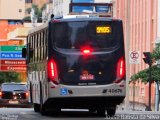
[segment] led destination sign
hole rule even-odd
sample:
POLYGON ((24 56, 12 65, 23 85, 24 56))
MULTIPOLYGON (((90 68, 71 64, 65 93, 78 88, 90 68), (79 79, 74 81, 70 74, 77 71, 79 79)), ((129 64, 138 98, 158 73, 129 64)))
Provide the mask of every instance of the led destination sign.
POLYGON ((97 26, 96 29, 96 33, 99 34, 107 34, 111 33, 111 27, 109 26, 97 26))

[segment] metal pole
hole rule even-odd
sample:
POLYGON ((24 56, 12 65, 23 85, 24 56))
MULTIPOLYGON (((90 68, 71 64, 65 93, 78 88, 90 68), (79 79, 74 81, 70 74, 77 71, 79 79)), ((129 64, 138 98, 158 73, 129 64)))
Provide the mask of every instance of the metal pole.
POLYGON ((157 79, 156 81, 156 90, 155 88, 156 92, 155 97, 156 95, 155 104, 155 111, 159 111, 159 83, 157 79))
POLYGON ((151 72, 151 68, 152 64, 150 62, 149 67, 149 88, 148 101, 148 107, 145 109, 148 111, 152 111, 151 106, 151 85, 152 79, 151 72))
POLYGON ((149 111, 153 111, 151 109, 151 83, 152 79, 151 72, 151 64, 149 64, 149 99, 148 100, 149 104, 148 102, 149 107, 149 111))
POLYGON ((126 72, 127 70, 126 75, 126 91, 125 106, 126 111, 129 107, 129 91, 128 93, 129 89, 129 83, 130 75, 129 77, 130 68, 129 61, 129 57, 130 43, 130 0, 127 0, 128 4, 127 2, 127 19, 126 23, 127 21, 126 32, 127 30, 126 37, 126 46, 125 44, 126 48, 126 51, 125 49, 126 55, 126 72))
POLYGON ((135 82, 133 82, 133 112, 135 109, 135 82))

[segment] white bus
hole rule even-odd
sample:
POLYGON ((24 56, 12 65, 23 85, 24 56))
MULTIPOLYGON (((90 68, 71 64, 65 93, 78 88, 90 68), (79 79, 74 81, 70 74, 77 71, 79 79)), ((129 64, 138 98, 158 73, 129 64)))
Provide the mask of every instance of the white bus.
POLYGON ((27 48, 25 53, 25 47, 23 50, 23 56, 26 56, 27 60, 28 76, 28 81, 30 92, 30 102, 33 103, 35 112, 39 112, 43 115, 47 114, 50 109, 56 112, 60 111, 62 109, 69 109, 80 108, 89 109, 90 112, 97 112, 98 115, 105 115, 106 110, 108 115, 114 115, 116 111, 116 106, 121 103, 122 103, 126 95, 126 91, 125 89, 126 85, 125 60, 124 43, 122 21, 118 19, 107 18, 91 17, 83 18, 77 17, 79 18, 61 18, 57 19, 53 18, 47 25, 47 23, 40 27, 33 29, 29 34, 27 38, 27 48))

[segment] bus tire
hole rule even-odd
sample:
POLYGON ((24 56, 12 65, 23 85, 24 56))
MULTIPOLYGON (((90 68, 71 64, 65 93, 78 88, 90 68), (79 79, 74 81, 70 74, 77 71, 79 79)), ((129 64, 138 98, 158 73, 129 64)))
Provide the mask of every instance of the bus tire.
POLYGON ((47 115, 46 109, 44 104, 43 103, 42 88, 41 82, 40 84, 40 111, 41 115, 47 115))
POLYGON ((108 108, 107 111, 107 116, 111 117, 115 115, 116 111, 116 107, 111 107, 113 108, 108 108))
POLYGON ((40 105, 35 103, 33 105, 35 113, 36 112, 40 112, 40 105))
POLYGON ((97 112, 98 116, 105 117, 106 117, 105 111, 105 107, 100 106, 102 107, 97 108, 97 112))
POLYGON ((32 83, 30 83, 30 103, 33 104, 33 100, 32 93, 32 83))

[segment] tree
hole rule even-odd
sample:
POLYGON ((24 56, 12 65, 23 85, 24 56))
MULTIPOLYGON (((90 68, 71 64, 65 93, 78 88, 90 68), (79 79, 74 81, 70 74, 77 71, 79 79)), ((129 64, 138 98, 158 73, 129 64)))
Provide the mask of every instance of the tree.
MULTIPOLYGON (((147 83, 149 78, 148 79, 148 75, 149 69, 148 68, 143 70, 142 70, 135 74, 131 76, 131 81, 129 82, 141 80, 142 82, 147 83)), ((151 69, 152 81, 154 81, 160 83, 160 68, 157 64, 152 66, 151 65, 151 69)), ((160 60, 160 42, 159 45, 158 43, 156 47, 151 54, 151 58, 153 63, 158 60, 160 60)))
POLYGON ((17 77, 19 77, 19 73, 15 72, 0 72, 0 84, 4 83, 5 82, 20 82, 19 78, 17 77))
MULTIPOLYGON (((38 6, 34 4, 33 3, 31 8, 27 8, 26 11, 28 14, 31 14, 33 8, 34 12, 34 16, 37 20, 38 22, 42 22, 42 12, 45 8, 46 10, 46 4, 45 4, 40 8, 38 8, 38 6)), ((27 16, 22 19, 25 21, 31 21, 31 17, 29 16, 27 16)))

